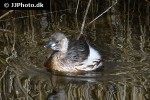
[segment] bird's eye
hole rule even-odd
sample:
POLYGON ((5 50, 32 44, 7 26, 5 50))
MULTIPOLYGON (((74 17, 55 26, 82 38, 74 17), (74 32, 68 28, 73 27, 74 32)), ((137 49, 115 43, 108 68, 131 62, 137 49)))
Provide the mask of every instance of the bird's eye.
POLYGON ((57 43, 59 43, 58 39, 56 42, 57 43))

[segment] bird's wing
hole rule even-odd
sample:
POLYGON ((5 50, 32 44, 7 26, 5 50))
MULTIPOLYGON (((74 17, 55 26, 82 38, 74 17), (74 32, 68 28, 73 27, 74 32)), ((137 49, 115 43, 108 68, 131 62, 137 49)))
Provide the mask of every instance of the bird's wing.
POLYGON ((85 40, 81 38, 80 39, 73 42, 69 44, 68 48, 67 57, 66 55, 67 59, 68 59, 73 63, 77 62, 81 62, 87 59, 89 54, 89 46, 85 40))

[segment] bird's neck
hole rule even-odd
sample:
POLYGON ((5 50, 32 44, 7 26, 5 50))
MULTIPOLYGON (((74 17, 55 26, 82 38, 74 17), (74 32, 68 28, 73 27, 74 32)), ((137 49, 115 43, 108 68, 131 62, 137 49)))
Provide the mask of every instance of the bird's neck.
POLYGON ((68 49, 68 46, 69 42, 67 38, 62 41, 64 41, 61 49, 60 52, 65 53, 67 53, 68 49))

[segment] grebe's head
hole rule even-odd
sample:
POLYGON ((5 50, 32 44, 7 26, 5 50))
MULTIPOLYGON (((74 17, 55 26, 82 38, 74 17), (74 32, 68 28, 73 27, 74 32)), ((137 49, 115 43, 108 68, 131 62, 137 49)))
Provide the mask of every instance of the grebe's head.
POLYGON ((54 33, 51 37, 51 38, 48 44, 43 47, 48 48, 50 48, 56 51, 65 52, 67 52, 68 46, 68 42, 69 42, 65 35, 61 33, 54 33))

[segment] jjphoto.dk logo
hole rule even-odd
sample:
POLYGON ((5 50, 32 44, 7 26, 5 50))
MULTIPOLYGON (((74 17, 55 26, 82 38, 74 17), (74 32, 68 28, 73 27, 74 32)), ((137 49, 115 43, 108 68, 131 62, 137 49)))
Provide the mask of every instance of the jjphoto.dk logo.
POLYGON ((4 3, 4 7, 6 8, 11 7, 13 8, 18 7, 44 7, 44 4, 41 2, 36 3, 38 4, 27 3, 25 4, 21 2, 19 3, 9 3, 11 4, 7 3, 4 3))

